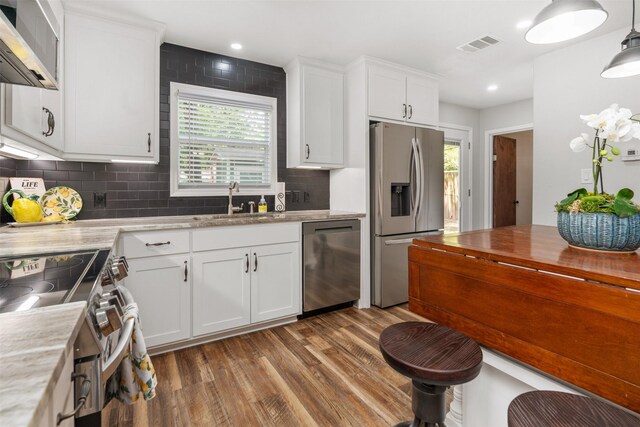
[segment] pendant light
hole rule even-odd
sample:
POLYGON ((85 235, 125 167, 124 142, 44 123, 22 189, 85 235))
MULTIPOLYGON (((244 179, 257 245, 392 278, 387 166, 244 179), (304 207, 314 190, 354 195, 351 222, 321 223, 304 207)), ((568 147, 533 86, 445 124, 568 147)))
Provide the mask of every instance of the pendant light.
POLYGON ((635 30, 635 0, 632 0, 633 5, 632 10, 632 26, 631 31, 621 43, 622 51, 615 56, 602 72, 601 76, 605 78, 616 78, 627 77, 636 75, 640 75, 640 32, 635 30))
POLYGON ((535 44, 547 44, 560 42, 575 38, 585 34, 595 29, 601 25, 606 21, 608 14, 596 0, 552 0, 552 3, 545 7, 534 19, 530 27, 525 36, 526 41, 535 44))

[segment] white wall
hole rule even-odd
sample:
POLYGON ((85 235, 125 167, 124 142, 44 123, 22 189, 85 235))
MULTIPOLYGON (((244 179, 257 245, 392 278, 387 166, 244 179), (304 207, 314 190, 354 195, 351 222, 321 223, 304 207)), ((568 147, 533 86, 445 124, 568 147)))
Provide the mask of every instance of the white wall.
POLYGON ((519 202, 516 206, 516 225, 532 224, 533 177, 533 137, 534 133, 531 129, 527 131, 518 132, 502 135, 516 140, 516 198, 519 202))
MULTIPOLYGON (((536 58, 534 67, 534 171, 533 222, 539 224, 556 225, 554 203, 576 188, 591 186, 580 183, 580 168, 590 168, 591 152, 573 153, 569 148, 568 142, 582 132, 593 133, 579 118, 580 114, 597 113, 614 102, 630 109, 635 113, 640 112, 640 76, 617 79, 602 79, 600 73, 605 65, 620 49, 620 42, 630 30, 623 29, 558 50, 536 58)), ((605 191, 614 192, 623 187, 629 187, 640 196, 640 162, 622 162, 618 158, 604 166, 604 179, 605 191)))

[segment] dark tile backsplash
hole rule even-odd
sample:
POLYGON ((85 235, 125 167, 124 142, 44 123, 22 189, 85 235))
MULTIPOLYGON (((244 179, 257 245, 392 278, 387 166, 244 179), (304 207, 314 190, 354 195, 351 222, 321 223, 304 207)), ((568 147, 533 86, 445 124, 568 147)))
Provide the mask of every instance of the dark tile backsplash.
MULTIPOLYGON (((67 185, 79 191, 84 200, 84 207, 78 219, 134 217, 141 216, 184 215, 227 213, 227 197, 169 198, 169 85, 171 81, 274 97, 278 99, 278 181, 286 183, 287 197, 286 210, 329 209, 329 171, 286 169, 286 102, 285 73, 282 68, 165 43, 160 49, 160 161, 158 165, 13 160, 0 158, 0 176, 43 177, 47 188, 59 185, 67 185), (94 208, 94 193, 107 193, 106 208, 94 208)), ((248 212, 247 202, 251 200, 257 203, 259 196, 234 196, 234 206, 244 202, 248 212)), ((269 210, 273 210, 274 196, 266 196, 269 210)))

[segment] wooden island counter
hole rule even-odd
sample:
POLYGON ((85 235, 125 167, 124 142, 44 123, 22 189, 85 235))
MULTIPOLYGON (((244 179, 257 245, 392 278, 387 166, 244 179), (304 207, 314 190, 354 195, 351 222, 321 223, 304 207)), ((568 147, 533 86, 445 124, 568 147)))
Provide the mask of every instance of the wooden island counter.
POLYGON ((640 412, 640 254, 601 254, 568 247, 554 227, 533 225, 509 227, 416 239, 409 250, 409 309, 425 317, 463 332, 485 346, 636 412, 640 412))

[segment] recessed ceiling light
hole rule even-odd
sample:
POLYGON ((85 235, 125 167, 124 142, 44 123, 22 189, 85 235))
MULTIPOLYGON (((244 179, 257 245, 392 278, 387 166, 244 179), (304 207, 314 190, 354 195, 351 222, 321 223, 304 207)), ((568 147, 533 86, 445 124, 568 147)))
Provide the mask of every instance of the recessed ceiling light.
POLYGON ((499 87, 495 84, 492 84, 487 87, 487 91, 496 91, 498 88, 499 87))
POLYGON ((520 22, 516 24, 517 29, 524 29, 529 28, 532 22, 531 20, 525 20, 520 22))
POLYGON ((230 46, 231 48, 235 50, 239 50, 242 49, 242 45, 239 43, 232 43, 230 46))

